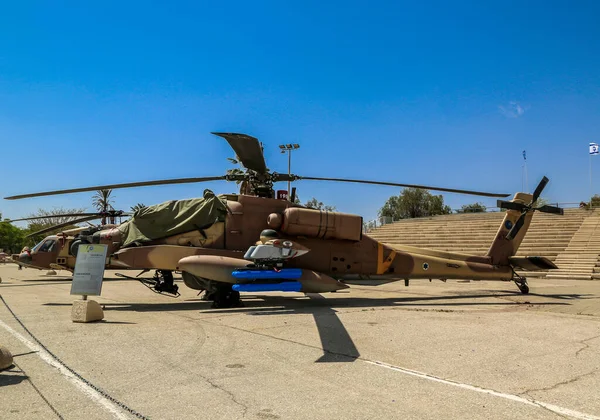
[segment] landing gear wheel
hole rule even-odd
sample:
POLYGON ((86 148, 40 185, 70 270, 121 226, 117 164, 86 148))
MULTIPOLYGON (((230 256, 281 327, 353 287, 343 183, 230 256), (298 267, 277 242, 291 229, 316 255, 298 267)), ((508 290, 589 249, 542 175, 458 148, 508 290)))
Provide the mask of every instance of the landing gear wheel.
POLYGON ((154 288, 157 292, 162 293, 166 293, 176 295, 178 295, 178 286, 174 284, 174 279, 171 271, 167 270, 156 270, 155 276, 152 278, 155 282, 154 288))
POLYGON ((529 288, 527 282, 525 278, 521 278, 523 279, 516 280, 515 283, 523 295, 524 294, 528 294, 529 292, 529 288))
POLYGON ((522 294, 528 294, 529 292, 529 288, 527 284, 518 285, 518 286, 522 294))
POLYGON ((212 308, 221 308, 242 307, 243 305, 240 299, 240 293, 232 290, 231 286, 227 286, 223 287, 219 287, 219 289, 210 296, 213 301, 212 308))
POLYGON ((207 290, 206 289, 201 297, 202 302, 203 301, 214 301, 215 299, 215 292, 211 292, 207 290))
POLYGON ((529 292, 529 288, 527 282, 527 278, 523 277, 516 273, 513 268, 513 274, 512 279, 517 286, 523 295, 524 294, 528 294, 529 292))

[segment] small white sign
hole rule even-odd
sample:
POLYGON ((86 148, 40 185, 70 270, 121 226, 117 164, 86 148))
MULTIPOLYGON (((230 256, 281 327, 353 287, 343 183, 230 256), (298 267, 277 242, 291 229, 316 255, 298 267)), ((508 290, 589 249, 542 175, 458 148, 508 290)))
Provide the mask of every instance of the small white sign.
POLYGON ((92 295, 99 296, 101 292, 106 261, 106 257, 108 246, 104 244, 81 244, 78 249, 70 295, 92 295))

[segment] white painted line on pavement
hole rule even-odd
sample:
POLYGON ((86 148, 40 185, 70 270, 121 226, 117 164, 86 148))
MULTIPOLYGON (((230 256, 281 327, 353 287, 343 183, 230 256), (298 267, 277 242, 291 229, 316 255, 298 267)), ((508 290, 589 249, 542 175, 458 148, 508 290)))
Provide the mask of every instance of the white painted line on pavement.
POLYGON ((43 361, 55 368, 85 394, 110 412, 118 419, 125 420, 130 419, 119 408, 110 401, 87 384, 75 376, 45 350, 13 329, 1 320, 0 321, 0 325, 16 338, 24 344, 31 350, 36 352, 43 361))
POLYGON ((539 401, 527 399, 517 395, 504 393, 471 385, 444 379, 435 376, 420 372, 388 364, 383 362, 376 361, 362 360, 366 363, 386 368, 391 370, 425 379, 432 381, 473 391, 487 394, 517 402, 532 406, 542 407, 555 413, 568 416, 579 419, 588 420, 600 420, 600 417, 584 413, 539 401))

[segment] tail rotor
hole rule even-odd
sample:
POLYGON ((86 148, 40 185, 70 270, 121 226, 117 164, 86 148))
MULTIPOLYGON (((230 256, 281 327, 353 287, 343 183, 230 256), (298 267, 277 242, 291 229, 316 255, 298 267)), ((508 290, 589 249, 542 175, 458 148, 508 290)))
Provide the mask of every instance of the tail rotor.
POLYGON ((564 210, 560 207, 545 205, 538 207, 534 207, 542 192, 550 180, 545 176, 544 176, 534 191, 531 202, 527 204, 509 201, 499 200, 497 202, 497 206, 503 209, 520 211, 521 215, 514 224, 507 234, 506 239, 510 240, 514 239, 524 224, 527 213, 535 211, 539 211, 545 213, 564 215, 564 210))

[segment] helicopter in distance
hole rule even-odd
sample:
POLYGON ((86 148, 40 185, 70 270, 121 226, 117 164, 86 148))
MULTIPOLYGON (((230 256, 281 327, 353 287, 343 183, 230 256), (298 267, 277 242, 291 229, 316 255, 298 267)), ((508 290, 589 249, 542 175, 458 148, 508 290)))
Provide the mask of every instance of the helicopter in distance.
POLYGON ((172 272, 181 272, 184 284, 195 290, 203 291, 215 307, 241 306, 240 292, 275 291, 291 291, 309 293, 333 292, 347 288, 352 284, 376 285, 392 281, 416 279, 460 279, 513 281, 523 294, 530 292, 527 280, 515 272, 515 268, 532 271, 558 269, 555 264, 543 256, 516 257, 516 253, 529 227, 535 211, 563 215, 563 208, 545 205, 536 208, 536 202, 549 180, 545 176, 532 194, 517 192, 510 201, 498 200, 498 206, 507 211, 486 255, 471 255, 407 246, 393 246, 384 244, 363 233, 363 221, 360 215, 306 208, 288 199, 276 199, 273 183, 306 180, 357 183, 406 187, 503 198, 510 196, 505 194, 357 179, 309 177, 271 172, 267 168, 261 145, 255 137, 236 133, 212 133, 224 138, 235 152, 246 172, 219 176, 171 179, 69 189, 12 196, 5 199, 17 199, 97 190, 214 181, 241 181, 241 193, 216 195, 207 189, 201 198, 169 201, 137 210, 129 220, 111 229, 103 230, 92 235, 92 243, 100 243, 107 238, 114 244, 109 257, 109 266, 146 271, 156 270, 156 291, 178 296, 178 287, 174 284, 172 272))
MULTIPOLYGON (((91 243, 93 235, 103 230, 109 230, 119 225, 113 222, 118 217, 128 216, 132 214, 117 210, 109 210, 92 213, 70 213, 28 217, 24 218, 2 220, 0 223, 11 223, 21 221, 62 218, 68 218, 79 217, 76 221, 69 220, 59 224, 45 227, 35 232, 28 234, 25 238, 34 237, 52 231, 59 231, 44 238, 31 248, 25 246, 20 253, 11 255, 11 261, 23 267, 41 270, 46 269, 64 270, 72 272, 74 268, 78 249, 78 245, 91 243), (111 223, 105 223, 101 225, 92 225, 89 221, 102 218, 111 220, 111 223), (90 226, 72 227, 77 223, 87 222, 90 226), (68 229, 60 230, 66 226, 68 229)), ((101 243, 108 245, 109 252, 117 249, 116 244, 104 237, 101 243)))

